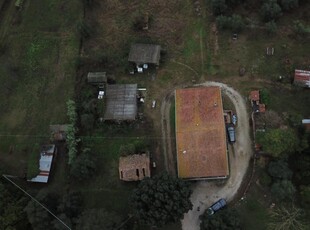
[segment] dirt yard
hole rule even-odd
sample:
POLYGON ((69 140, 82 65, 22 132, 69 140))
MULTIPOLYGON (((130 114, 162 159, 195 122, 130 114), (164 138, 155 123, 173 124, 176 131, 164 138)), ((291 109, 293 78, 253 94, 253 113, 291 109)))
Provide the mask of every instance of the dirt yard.
MULTIPOLYGON (((224 185, 214 181, 199 181, 192 185, 193 193, 191 199, 193 205, 193 209, 187 213, 182 221, 182 229, 187 230, 198 230, 200 223, 199 216, 214 202, 220 198, 225 198, 228 202, 232 200, 237 193, 240 187, 245 174, 247 170, 252 153, 251 141, 250 137, 249 116, 246 109, 246 104, 242 96, 232 88, 223 83, 213 82, 206 82, 195 86, 218 86, 221 88, 224 95, 228 96, 234 105, 236 113, 238 117, 238 122, 236 131, 237 141, 233 146, 229 146, 230 176, 224 185)), ((175 159, 174 154, 171 149, 172 142, 170 136, 170 130, 169 122, 167 122, 167 117, 169 117, 170 105, 171 100, 169 100, 172 94, 168 94, 163 100, 161 111, 162 119, 162 133, 165 144, 163 142, 166 167, 168 171, 175 173, 175 159)))

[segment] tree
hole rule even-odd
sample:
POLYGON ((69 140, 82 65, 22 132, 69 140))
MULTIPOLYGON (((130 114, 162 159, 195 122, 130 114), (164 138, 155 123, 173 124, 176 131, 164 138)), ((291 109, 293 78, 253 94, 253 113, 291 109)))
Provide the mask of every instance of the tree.
POLYGON ((113 230, 120 225, 121 221, 121 219, 118 215, 113 212, 104 210, 105 209, 88 209, 90 210, 85 210, 78 218, 76 224, 76 230, 113 230))
POLYGON ((278 157, 283 156, 284 153, 292 153, 297 149, 299 144, 299 140, 297 135, 294 130, 290 129, 271 129, 266 132, 262 135, 261 136, 257 136, 258 138, 258 143, 261 143, 264 151, 269 153, 270 154, 274 157, 278 157))
POLYGON ((300 186, 300 195, 301 203, 302 207, 307 208, 309 211, 310 205, 310 186, 300 186))
POLYGON ((124 156, 125 156, 129 155, 134 154, 136 153, 136 149, 135 145, 130 143, 130 144, 121 145, 120 150, 119 150, 121 155, 124 156))
POLYGON ((69 192, 69 193, 64 195, 60 204, 57 209, 58 213, 64 213, 66 217, 73 218, 77 217, 80 213, 82 209, 83 200, 80 192, 69 192))
POLYGON ((239 214, 237 210, 228 208, 220 211, 215 215, 209 216, 205 210, 205 212, 200 218, 202 221, 200 227, 201 230, 207 230, 211 229, 222 230, 238 230, 242 229, 242 227, 239 214))
POLYGON ((306 185, 310 185, 310 156, 309 154, 301 153, 296 156, 294 160, 295 160, 293 164, 295 169, 294 170, 294 178, 297 182, 299 184, 306 185))
POLYGON ((287 11, 291 10, 292 9, 296 8, 300 5, 299 4, 298 0, 281 0, 280 2, 282 9, 286 10, 287 11))
POLYGON ((269 224, 268 225, 268 229, 273 230, 304 230, 307 228, 306 227, 302 220, 303 214, 302 210, 292 206, 288 208, 281 206, 278 208, 274 208, 270 213, 270 215, 271 219, 269 224))
POLYGON ((232 18, 222 15, 220 15, 217 17, 216 18, 217 27, 220 29, 225 29, 229 28, 230 23, 230 19, 232 18))
POLYGON ((293 174, 293 172, 289 169, 288 164, 288 163, 282 160, 280 160, 271 162, 270 163, 268 167, 268 171, 269 175, 273 177, 273 178, 280 179, 291 179, 293 174))
POLYGON ((310 32, 310 28, 305 25, 300 21, 299 20, 295 20, 293 23, 294 23, 293 28, 296 34, 297 34, 301 36, 305 36, 309 34, 310 32))
POLYGON ((27 221, 26 214, 24 211, 24 206, 27 204, 28 200, 19 190, 18 192, 14 186, 14 190, 11 191, 11 187, 7 184, 0 181, 0 229, 4 229, 8 230, 10 229, 14 229, 18 230, 23 228, 19 227, 19 223, 23 223, 23 227, 28 223, 27 221))
POLYGON ((285 199, 290 200, 294 199, 293 198, 294 193, 295 195, 296 190, 294 186, 291 181, 287 180, 280 180, 282 181, 275 182, 271 187, 271 192, 272 194, 277 200, 282 201, 285 199))
POLYGON ((192 207, 190 200, 191 191, 188 184, 180 179, 173 177, 165 173, 154 176, 153 178, 146 178, 142 180, 137 189, 134 190, 131 197, 130 202, 134 212, 137 217, 142 224, 146 224, 152 226, 162 226, 166 224, 176 222, 183 218, 184 213, 188 212, 192 207))
POLYGON ((79 155, 73 163, 70 170, 70 175, 74 178, 81 181, 87 179, 88 179, 95 174, 97 168, 95 162, 92 158, 88 149, 86 149, 79 155))
POLYGON ((268 22, 265 24, 267 32, 269 35, 274 34, 275 34, 277 30, 277 26, 275 21, 273 20, 269 22, 268 22))
POLYGON ((228 7, 227 6, 225 0, 212 0, 212 6, 213 14, 216 15, 220 15, 225 13, 228 7))
POLYGON ((231 21, 231 25, 230 26, 233 32, 239 32, 243 30, 245 25, 243 20, 241 16, 239 15, 233 14, 230 21, 231 21))
POLYGON ((92 130, 92 129, 94 125, 94 120, 95 122, 94 115, 92 114, 82 114, 81 117, 81 126, 86 130, 92 130))
POLYGON ((276 0, 269 0, 263 4, 260 11, 264 21, 267 22, 272 20, 276 20, 278 18, 282 15, 282 11, 280 6, 278 5, 276 0))

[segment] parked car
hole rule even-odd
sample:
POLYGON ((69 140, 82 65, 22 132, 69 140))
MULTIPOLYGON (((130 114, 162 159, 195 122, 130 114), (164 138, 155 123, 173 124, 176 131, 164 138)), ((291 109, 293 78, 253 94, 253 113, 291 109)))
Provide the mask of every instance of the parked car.
POLYGON ((227 128, 228 139, 230 143, 234 143, 236 141, 235 128, 233 125, 228 125, 227 128))
POLYGON ((152 103, 152 108, 155 108, 156 106, 156 100, 153 100, 152 103))
POLYGON ((225 199, 222 198, 220 199, 208 208, 207 211, 208 215, 212 215, 216 212, 225 207, 227 204, 225 199))

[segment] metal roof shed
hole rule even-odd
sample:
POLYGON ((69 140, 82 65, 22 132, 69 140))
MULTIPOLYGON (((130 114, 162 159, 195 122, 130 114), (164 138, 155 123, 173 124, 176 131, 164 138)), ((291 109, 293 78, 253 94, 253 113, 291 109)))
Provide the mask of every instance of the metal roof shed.
POLYGON ((116 84, 114 85, 107 85, 106 92, 106 108, 104 116, 104 120, 135 120, 137 112, 137 84, 116 84))
POLYGON ((40 174, 35 177, 27 181, 33 182, 46 183, 47 183, 49 179, 49 175, 50 173, 53 160, 54 156, 55 155, 57 150, 55 145, 43 145, 41 149, 40 156, 39 166, 40 174))
POLYGON ((133 44, 131 47, 128 60, 129 62, 133 62, 137 64, 137 65, 146 64, 152 64, 159 65, 160 55, 161 47, 160 45, 150 44, 133 44))
POLYGON ((87 79, 88 83, 93 84, 99 84, 106 83, 107 81, 107 79, 106 72, 89 72, 87 76, 87 79))
POLYGON ((308 88, 310 88, 310 71, 302 70, 297 70, 296 68, 295 73, 294 80, 294 84, 300 86, 308 88))

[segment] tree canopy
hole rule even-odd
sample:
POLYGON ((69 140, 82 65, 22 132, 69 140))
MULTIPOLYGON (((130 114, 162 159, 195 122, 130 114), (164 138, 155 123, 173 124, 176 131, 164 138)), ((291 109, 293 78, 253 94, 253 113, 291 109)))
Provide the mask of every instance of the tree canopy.
POLYGON ((261 10, 261 14, 263 18, 263 20, 267 22, 273 20, 275 20, 281 16, 282 12, 281 8, 278 4, 276 0, 268 0, 262 5, 261 10))
POLYGON ((294 193, 295 195, 296 190, 294 186, 291 181, 287 180, 280 180, 282 181, 275 182, 271 187, 271 192, 272 194, 277 200, 282 201, 286 199, 287 200, 292 200, 293 198, 294 193))
POLYGON ((165 173, 154 176, 153 178, 144 178, 138 186, 138 188, 133 191, 131 198, 131 204, 133 208, 134 213, 142 224, 146 224, 152 226, 162 226, 168 223, 179 221, 183 216, 186 212, 193 208, 189 198, 192 192, 189 187, 189 184, 185 182, 180 179, 173 177, 165 173))
POLYGON ((201 230, 207 230, 211 229, 222 230, 238 230, 242 229, 239 213, 235 209, 231 209, 227 208, 229 209, 225 209, 218 212, 214 215, 209 216, 206 211, 201 217, 200 215, 200 217, 202 221, 200 227, 201 230))
POLYGON ((299 140, 297 135, 294 130, 290 129, 270 129, 262 135, 261 136, 257 136, 258 138, 258 142, 263 145, 263 150, 268 153, 272 155, 274 157, 280 157, 282 154, 287 153, 293 153, 298 148, 299 144, 299 140))
POLYGON ((293 174, 293 172, 289 169, 288 164, 288 163, 282 160, 280 160, 271 162, 270 163, 268 167, 268 172, 273 178, 280 179, 291 179, 293 174))
POLYGON ((71 167, 70 171, 70 175, 74 178, 81 181, 89 178, 92 176, 93 176, 97 169, 96 164, 90 153, 90 150, 88 149, 84 149, 82 153, 75 159, 71 167))

